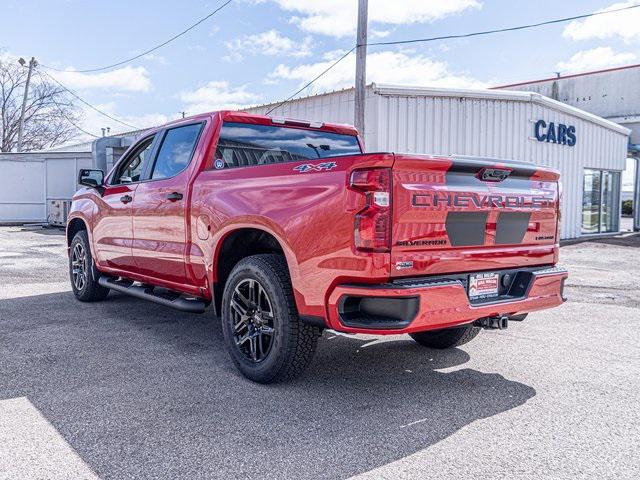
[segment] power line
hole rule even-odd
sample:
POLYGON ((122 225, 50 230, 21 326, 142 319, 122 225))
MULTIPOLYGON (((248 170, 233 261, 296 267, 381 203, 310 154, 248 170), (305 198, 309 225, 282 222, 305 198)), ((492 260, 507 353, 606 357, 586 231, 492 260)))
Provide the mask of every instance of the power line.
POLYGON ((449 35, 436 37, 422 38, 398 41, 379 42, 367 43, 367 46, 393 45, 428 42, 441 40, 465 38, 484 35, 521 30, 554 24, 583 19, 596 16, 618 12, 632 9, 640 7, 640 4, 636 4, 627 7, 581 15, 557 19, 531 24, 527 24, 514 27, 505 28, 455 35, 449 35))
POLYGON ((342 56, 312 80, 298 90, 285 100, 278 104, 274 106, 266 112, 266 115, 270 114, 274 110, 285 104, 293 98, 298 94, 311 85, 321 77, 327 73, 357 48, 358 47, 354 46, 342 56))
POLYGON ((65 119, 74 127, 81 132, 92 137, 96 138, 100 138, 100 136, 96 135, 85 130, 79 126, 72 120, 61 111, 60 112, 61 116, 65 119))
POLYGON ((139 130, 140 128, 125 122, 116 118, 96 107, 91 104, 85 100, 76 93, 64 85, 48 73, 44 72, 37 72, 41 75, 45 75, 56 83, 62 88, 81 102, 89 107, 95 111, 101 114, 110 119, 135 130, 139 130))
POLYGON ((76 124, 76 122, 72 120, 67 116, 59 103, 53 99, 52 100, 54 104, 55 104, 58 109, 60 115, 66 120, 74 127, 78 130, 92 137, 96 138, 100 138, 99 136, 91 133, 85 130, 76 124))
POLYGON ((167 45, 190 31, 217 13, 234 0, 228 0, 213 11, 184 30, 158 45, 155 46, 139 54, 127 59, 106 66, 80 70, 66 70, 44 65, 40 65, 50 70, 59 71, 81 73, 87 73, 101 71, 110 69, 114 67, 119 66, 137 59, 149 54, 167 45))
MULTIPOLYGON (((492 30, 475 32, 463 34, 424 38, 396 41, 367 43, 366 46, 393 45, 427 42, 450 39, 465 38, 527 29, 554 24, 583 19, 596 16, 628 10, 640 7, 640 4, 633 5, 617 9, 604 11, 557 19, 531 24, 492 30)), ((274 106, 266 112, 266 116, 274 110, 287 103, 302 91, 314 83, 332 69, 360 45, 356 45, 350 50, 307 84, 285 100, 274 106)))

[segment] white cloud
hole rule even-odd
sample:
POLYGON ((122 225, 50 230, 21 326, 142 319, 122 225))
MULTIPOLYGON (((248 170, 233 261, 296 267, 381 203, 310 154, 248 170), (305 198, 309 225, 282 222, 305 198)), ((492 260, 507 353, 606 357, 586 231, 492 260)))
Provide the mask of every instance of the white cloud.
MULTIPOLYGON (((110 129, 104 133, 110 135, 131 131, 134 129, 109 118, 86 106, 80 105, 82 112, 82 118, 78 125, 84 130, 95 136, 102 136, 102 129, 110 129)), ((96 107, 112 116, 141 129, 149 128, 161 125, 173 119, 178 118, 178 113, 172 118, 160 113, 151 113, 138 116, 134 115, 123 115, 118 112, 114 101, 96 105, 96 107)), ((94 140, 94 137, 78 131, 77 136, 69 141, 67 145, 94 140)))
MULTIPOLYGON (((83 73, 75 72, 73 67, 69 67, 63 71, 44 70, 45 73, 53 77, 71 89, 88 90, 111 90, 110 93, 133 92, 146 92, 151 89, 152 83, 147 70, 143 66, 137 67, 126 66, 118 69, 100 73, 83 73)), ((16 62, 20 56, 0 49, 0 61, 9 62, 16 62)), ((142 58, 160 62, 165 61, 163 57, 150 54, 142 58)), ((28 61, 29 57, 23 57, 28 61)))
MULTIPOLYGON (((276 3, 282 9, 292 13, 290 21, 306 31, 336 37, 353 35, 355 31, 357 12, 357 0, 269 0, 276 3)), ((476 0, 370 0, 368 15, 371 24, 401 25, 431 22, 453 14, 459 13, 470 8, 481 8, 481 2, 476 0)))
POLYGON ((235 87, 230 86, 227 81, 210 81, 205 85, 194 90, 181 92, 177 97, 185 104, 184 108, 188 115, 217 110, 231 109, 230 110, 240 109, 258 101, 260 98, 258 95, 248 91, 246 85, 235 87))
MULTIPOLYGON (((138 129, 145 129, 161 125, 171 120, 168 116, 160 113, 151 113, 140 115, 124 115, 117 110, 116 102, 109 102, 96 105, 96 107, 109 115, 135 127, 138 129)), ((95 135, 101 135, 101 129, 110 127, 110 134, 120 133, 133 130, 135 129, 122 124, 103 115, 87 106, 82 105, 83 117, 80 127, 95 135)), ((178 115, 176 112, 176 119, 178 115)))
POLYGON ((285 55, 292 57, 305 57, 311 54, 312 39, 308 36, 301 42, 289 38, 281 35, 277 30, 274 29, 257 34, 248 35, 225 42, 226 47, 230 50, 230 54, 224 58, 229 61, 236 61, 242 59, 243 53, 256 54, 261 54, 271 56, 285 55))
POLYGON ((581 51, 576 53, 567 62, 558 62, 557 66, 558 70, 564 73, 574 73, 607 68, 616 66, 634 61, 638 57, 633 53, 629 52, 619 53, 615 53, 611 47, 599 47, 593 49, 581 51))
MULTIPOLYGON (((367 83, 375 82, 380 83, 459 88, 485 88, 487 84, 463 74, 457 74, 450 71, 448 66, 445 62, 435 61, 425 56, 402 52, 385 51, 372 53, 367 56, 367 83)), ((314 93, 354 86, 355 54, 350 55, 312 85, 310 93, 314 93)), ((295 80, 304 83, 318 75, 332 64, 334 60, 327 59, 326 61, 292 67, 281 64, 268 76, 272 79, 280 79, 295 80)))
MULTIPOLYGON (((574 21, 568 24, 563 31, 563 37, 575 40, 584 40, 596 38, 601 39, 605 39, 618 36, 627 42, 640 39, 640 30, 637 25, 640 23, 640 8, 614 13, 590 17, 584 20, 574 21)), ((626 7, 636 4, 635 0, 612 4, 608 7, 596 11, 598 12, 620 9, 626 7)))
POLYGON ((155 62, 162 65, 168 65, 169 63, 165 57, 161 55, 153 54, 155 53, 151 53, 141 57, 145 60, 155 62))
POLYGON ((392 33, 391 30, 377 30, 373 29, 370 33, 370 37, 373 39, 380 38, 385 38, 389 36, 392 33))
POLYGON ((86 74, 72 71, 54 72, 48 72, 66 86, 72 89, 86 90, 93 89, 99 89, 115 91, 146 92, 151 89, 152 83, 149 77, 148 72, 144 67, 134 67, 129 66, 101 73, 86 74))

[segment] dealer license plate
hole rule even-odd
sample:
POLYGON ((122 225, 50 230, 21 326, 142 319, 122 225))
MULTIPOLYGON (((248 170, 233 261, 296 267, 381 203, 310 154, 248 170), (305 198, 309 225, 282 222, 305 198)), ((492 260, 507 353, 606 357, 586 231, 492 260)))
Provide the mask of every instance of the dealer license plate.
POLYGON ((495 273, 481 273, 469 275, 469 286, 468 290, 470 299, 478 299, 495 297, 499 295, 499 274, 495 273))

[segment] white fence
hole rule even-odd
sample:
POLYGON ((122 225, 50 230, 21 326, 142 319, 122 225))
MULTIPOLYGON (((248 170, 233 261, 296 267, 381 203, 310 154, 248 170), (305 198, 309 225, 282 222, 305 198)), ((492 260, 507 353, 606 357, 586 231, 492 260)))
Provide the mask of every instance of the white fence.
POLYGON ((93 164, 91 152, 47 152, 45 153, 8 153, 0 154, 0 223, 46 222, 48 218, 47 204, 49 200, 60 199, 70 199, 79 187, 77 183, 78 170, 82 168, 91 168, 93 164))

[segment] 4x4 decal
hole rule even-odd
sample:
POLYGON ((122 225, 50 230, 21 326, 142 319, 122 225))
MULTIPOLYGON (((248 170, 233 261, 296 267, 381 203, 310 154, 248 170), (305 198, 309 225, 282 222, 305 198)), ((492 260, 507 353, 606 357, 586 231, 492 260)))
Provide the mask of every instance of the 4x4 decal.
POLYGON ((304 164, 297 166, 293 168, 294 171, 298 171, 300 173, 304 173, 312 171, 328 171, 338 166, 336 162, 323 162, 318 164, 304 164))

